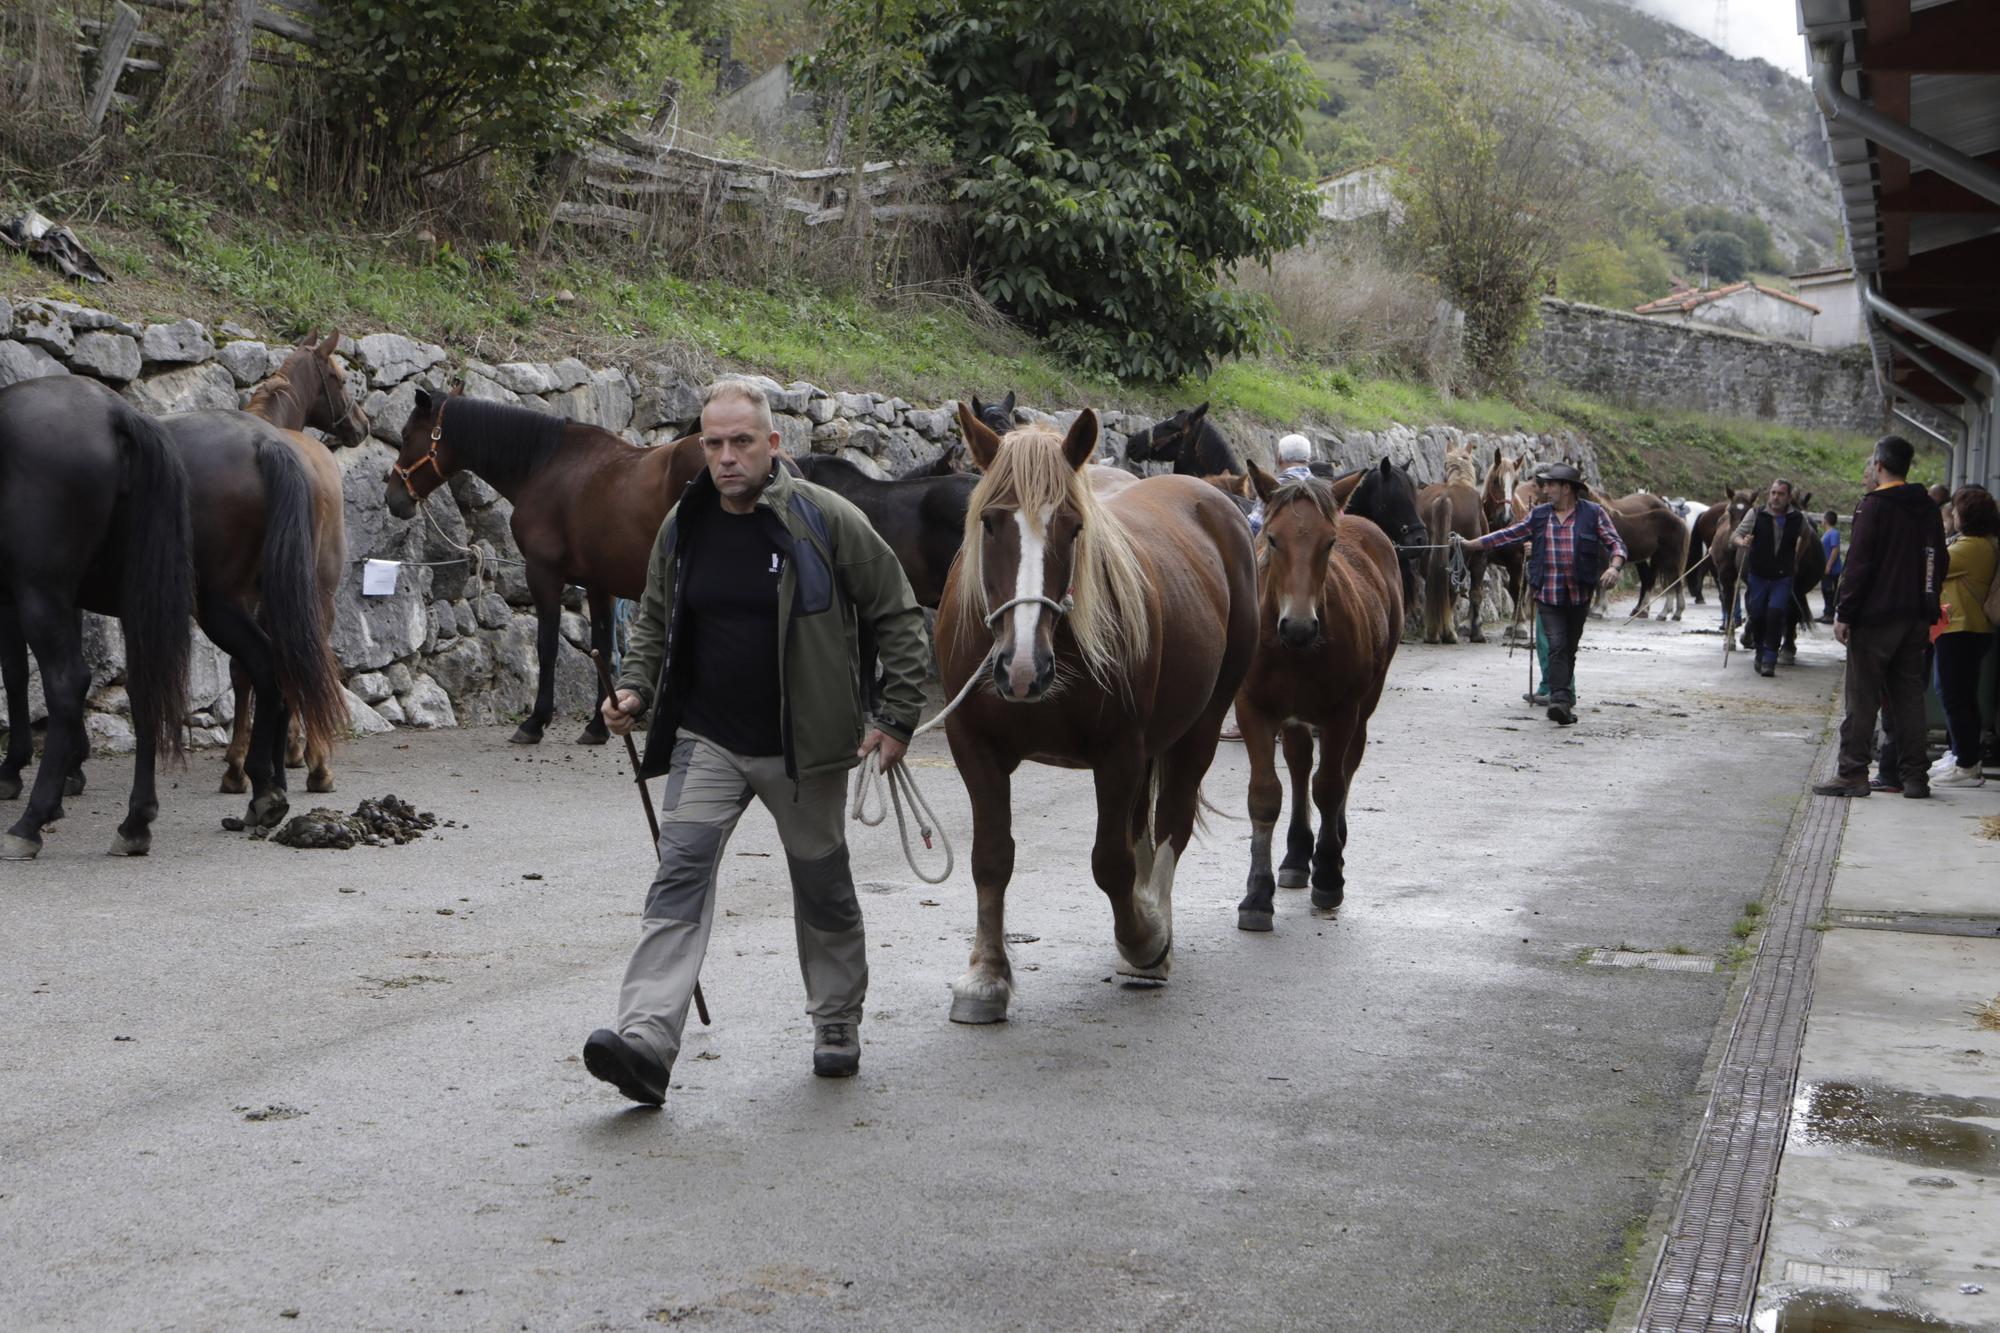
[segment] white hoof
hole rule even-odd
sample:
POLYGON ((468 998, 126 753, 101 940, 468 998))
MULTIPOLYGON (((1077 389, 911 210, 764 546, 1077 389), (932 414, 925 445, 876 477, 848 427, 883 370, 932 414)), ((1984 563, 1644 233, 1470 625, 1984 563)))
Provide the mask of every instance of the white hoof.
POLYGON ((1006 1020, 1011 996, 1011 983, 1003 978, 969 972, 952 984, 953 999, 949 1014, 950 1021, 970 1025, 998 1023, 1006 1020))

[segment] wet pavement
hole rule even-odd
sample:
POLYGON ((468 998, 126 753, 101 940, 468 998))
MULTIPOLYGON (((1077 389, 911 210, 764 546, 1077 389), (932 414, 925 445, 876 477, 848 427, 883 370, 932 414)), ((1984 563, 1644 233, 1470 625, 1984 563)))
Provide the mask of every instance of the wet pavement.
MULTIPOLYGON (((813 1080, 783 866, 768 818, 753 808, 730 847, 705 985, 717 1026, 693 1029, 664 1112, 628 1109, 578 1061, 582 1037, 609 1017, 648 877, 647 835, 618 750, 508 746, 504 729, 380 736, 341 752, 336 807, 390 791, 456 825, 404 846, 298 851, 218 829, 242 799, 211 794, 218 764, 205 756, 171 789, 149 861, 102 857, 123 800, 116 766, 102 764, 37 863, 0 869, 0 1302, 11 1326, 237 1326, 281 1318, 319 1327, 775 1327, 1591 1329, 1608 1318, 1642 1225, 1685 1160, 1698 1083, 1733 972, 1590 965, 1593 949, 1723 959, 1745 902, 1761 894, 1825 725, 1839 666, 1830 642, 1807 641, 1798 668, 1766 682, 1722 650, 1700 607, 1685 624, 1590 625, 1582 661, 1582 725, 1560 732, 1520 703, 1526 658, 1501 646, 1402 647, 1351 803, 1348 900, 1335 919, 1312 915, 1303 891, 1281 891, 1275 934, 1233 928, 1248 857, 1248 822, 1215 814, 1179 869, 1173 980, 1157 989, 1118 980, 1107 906, 1088 876, 1089 775, 1032 768, 1016 784, 1017 873, 1008 908, 1018 986, 1011 1023, 972 1030, 944 1018, 971 933, 971 883, 918 884, 885 828, 853 834, 874 971, 859 1079, 813 1080)), ((965 856, 969 819, 940 735, 919 745, 915 770, 965 856)), ((1226 813, 1242 810, 1247 765, 1225 745, 1205 792, 1226 813)))

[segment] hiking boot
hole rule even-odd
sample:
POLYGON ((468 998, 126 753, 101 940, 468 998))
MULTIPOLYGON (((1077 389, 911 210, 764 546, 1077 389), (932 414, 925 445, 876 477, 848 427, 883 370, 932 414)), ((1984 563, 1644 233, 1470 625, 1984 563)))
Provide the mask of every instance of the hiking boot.
POLYGON ((816 1076, 832 1078, 851 1077, 858 1072, 860 1050, 856 1024, 833 1022, 817 1026, 813 1060, 813 1071, 816 1076))
POLYGON ((1755 668, 1758 675, 1765 677, 1775 677, 1775 664, 1758 660, 1755 668))
POLYGON ((655 1106, 662 1105, 669 1080, 670 1069, 664 1066, 647 1050, 610 1029, 598 1029, 587 1038, 583 1053, 586 1070, 595 1077, 616 1087, 620 1093, 636 1103, 655 1106))
POLYGON ((1812 788, 1813 794, 1822 796, 1840 798, 1866 798, 1869 794, 1875 783, 1849 783, 1836 780, 1832 782, 1815 784, 1812 788))
POLYGON ((1522 699, 1531 706, 1545 708, 1550 705, 1551 700, 1546 692, 1536 691, 1523 694, 1522 699))
POLYGON ((1914 783, 1906 783, 1903 788, 1902 795, 1904 799, 1927 799, 1931 797, 1931 789, 1928 779, 1914 783))
POLYGON ((1557 703, 1551 703, 1547 710, 1546 716, 1560 726, 1570 726, 1575 724, 1576 720, 1574 712, 1568 705, 1557 703))
POLYGON ((1785 648, 1780 651, 1778 658, 1778 664, 1784 666, 1791 666, 1795 664, 1796 658, 1795 648, 1785 648))
POLYGON ((1899 779, 1878 777, 1868 779, 1867 785, 1871 791, 1893 794, 1901 793, 1904 787, 1899 779))

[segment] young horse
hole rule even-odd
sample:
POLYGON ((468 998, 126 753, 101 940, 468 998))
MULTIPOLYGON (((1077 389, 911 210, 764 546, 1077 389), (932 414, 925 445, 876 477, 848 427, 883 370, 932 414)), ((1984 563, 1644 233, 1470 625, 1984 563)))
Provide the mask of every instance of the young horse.
POLYGON ((979 1024, 1004 1020, 1013 988, 1004 935, 1004 896, 1015 863, 1009 784, 1023 759, 1093 770, 1098 816, 1091 871, 1111 904, 1121 972, 1163 980, 1170 966, 1174 869, 1192 834, 1202 779, 1213 757, 1223 718, 1250 664, 1256 638, 1256 598, 1248 526, 1220 492, 1190 477, 1131 478, 1112 469, 1086 468, 1099 443, 1097 415, 1086 409, 1063 438, 1033 427, 999 438, 962 407, 960 418, 971 452, 986 474, 972 498, 961 556, 953 567, 936 626, 944 689, 953 696, 977 676, 977 686, 947 720, 948 739, 973 809, 972 871, 979 899, 970 970, 953 983, 952 1020, 979 1024))
POLYGON ((32 650, 39 666, 49 717, 45 750, 27 806, 0 843, 0 859, 29 860, 41 851, 43 827, 62 817, 65 787, 79 777, 85 748, 84 701, 91 682, 83 659, 80 609, 118 616, 124 634, 126 686, 138 748, 128 814, 110 848, 114 855, 141 855, 150 849, 150 826, 158 812, 154 767, 157 754, 181 755, 194 590, 187 476, 171 441, 157 424, 92 379, 62 376, 25 381, 0 391, 0 674, 4 674, 9 726, 7 751, 0 763, 0 799, 16 799, 33 744, 27 690, 27 651, 32 650))
MULTIPOLYGON (((1470 453, 1447 449, 1445 460, 1446 481, 1423 487, 1417 498, 1432 549, 1425 566, 1424 642, 1456 644, 1456 591, 1451 584, 1448 539, 1452 531, 1470 540, 1488 532, 1483 512, 1476 468, 1470 453)), ((1467 592, 1470 609, 1467 631, 1470 642, 1485 643, 1480 606, 1489 557, 1481 551, 1466 557, 1470 580, 1467 592)))
MULTIPOLYGON (((1645 617, 1650 610, 1653 585, 1657 582, 1663 587, 1675 581, 1686 564, 1687 526, 1663 499, 1649 493, 1637 492, 1606 502, 1605 508, 1627 549, 1629 563, 1638 573, 1640 584, 1639 599, 1632 617, 1645 617)), ((1671 602, 1671 619, 1680 620, 1685 603, 1684 585, 1668 593, 1657 613, 1659 619, 1667 619, 1671 602)), ((1596 599, 1600 611, 1609 593, 1600 589, 1596 599)))
POLYGON ((1344 851, 1348 834, 1345 802, 1365 748, 1368 719, 1376 707, 1403 628, 1403 605, 1396 548, 1371 521, 1341 513, 1329 484, 1313 478, 1281 485, 1252 463, 1249 474, 1265 506, 1265 521, 1258 547, 1258 633, 1253 665, 1236 698, 1236 713, 1250 761, 1249 809, 1253 825, 1250 875, 1237 917, 1240 930, 1272 930, 1275 886, 1304 887, 1310 872, 1314 907, 1337 907, 1344 895, 1344 851), (1273 744, 1281 733, 1292 784, 1292 811, 1285 858, 1274 880, 1270 844, 1284 797, 1273 759, 1273 744), (1316 843, 1307 802, 1309 795, 1321 818, 1316 843), (1317 778, 1312 774, 1315 732, 1322 748, 1317 778))
POLYGON ((1126 457, 1130 462, 1172 462, 1174 473, 1199 477, 1225 472, 1241 473, 1244 469, 1220 431, 1207 417, 1209 404, 1205 402, 1193 409, 1181 409, 1165 420, 1128 438, 1126 457))
MULTIPOLYGON (((568 583, 582 586, 588 600, 593 648, 609 660, 612 652, 611 599, 641 597, 654 541, 668 511, 705 464, 699 438, 691 436, 651 449, 637 447, 609 431, 523 408, 419 390, 415 410, 404 432, 398 461, 384 482, 387 507, 399 519, 413 518, 428 495, 461 470, 480 476, 513 505, 509 528, 526 564, 526 577, 537 615, 539 679, 534 708, 511 739, 518 744, 538 744, 552 715, 562 592, 568 583)), ((595 708, 578 744, 603 745, 608 731, 595 708)))
POLYGON ((843 459, 809 454, 792 460, 800 475, 854 502, 896 554, 919 604, 935 610, 940 603, 947 575, 962 543, 966 511, 978 477, 968 474, 877 480, 843 459))
MULTIPOLYGON (((330 629, 334 618, 334 601, 345 563, 342 476, 328 448, 302 433, 309 426, 332 436, 343 446, 357 445, 368 436, 368 422, 358 406, 350 400, 344 373, 332 357, 340 339, 337 330, 316 344, 311 337, 294 349, 276 373, 257 385, 245 410, 280 430, 306 468, 313 494, 317 586, 323 623, 330 629)), ((250 676, 239 663, 231 663, 236 715, 219 790, 236 795, 250 790, 246 767, 255 707, 250 676)), ((319 794, 335 790, 324 738, 316 745, 300 733, 295 715, 285 761, 289 767, 307 767, 307 790, 319 794)))
POLYGON ((1255 505, 1247 475, 1225 472, 1203 476, 1201 480, 1221 491, 1248 517, 1254 512, 1255 505))

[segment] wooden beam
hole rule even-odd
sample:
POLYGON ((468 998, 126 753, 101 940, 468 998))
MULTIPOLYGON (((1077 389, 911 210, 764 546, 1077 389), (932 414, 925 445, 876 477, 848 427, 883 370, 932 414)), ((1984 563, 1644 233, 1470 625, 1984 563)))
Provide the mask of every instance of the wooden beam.
POLYGON ((1883 72, 1992 74, 2000 70, 2000 18, 1987 0, 1959 0, 1907 15, 1907 26, 1901 34, 1866 32, 1859 61, 1871 74, 1883 72))
POLYGON ((100 129, 109 108, 140 21, 137 11, 121 0, 115 6, 110 27, 100 47, 96 83, 85 110, 86 121, 94 132, 100 129))
MULTIPOLYGON (((1945 213, 1988 214, 2000 212, 2000 204, 1933 172, 1926 172, 1911 177, 1909 184, 1900 190, 1883 192, 1878 208, 1882 213, 1945 213)), ((2000 152, 1985 154, 1980 160, 2000 169, 2000 152)))

